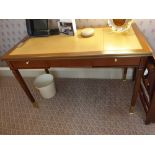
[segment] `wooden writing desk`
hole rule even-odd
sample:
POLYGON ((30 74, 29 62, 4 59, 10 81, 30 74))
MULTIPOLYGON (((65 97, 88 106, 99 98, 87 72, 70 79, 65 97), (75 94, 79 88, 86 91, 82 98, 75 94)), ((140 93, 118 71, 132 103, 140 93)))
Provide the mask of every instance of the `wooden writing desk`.
POLYGON ((145 64, 148 56, 152 55, 152 50, 149 46, 147 42, 135 24, 133 24, 131 29, 126 32, 122 33, 114 33, 111 29, 107 27, 103 28, 95 28, 95 35, 89 38, 82 38, 80 35, 80 31, 79 29, 76 36, 58 35, 54 36, 35 38, 28 38, 4 55, 1 59, 6 61, 13 73, 16 78, 33 104, 35 105, 35 100, 32 95, 22 77, 18 70, 19 69, 29 69, 44 68, 47 72, 49 67, 133 67, 137 68, 137 74, 131 102, 130 112, 132 113, 135 105, 139 90, 140 86, 140 80, 142 76, 145 64))

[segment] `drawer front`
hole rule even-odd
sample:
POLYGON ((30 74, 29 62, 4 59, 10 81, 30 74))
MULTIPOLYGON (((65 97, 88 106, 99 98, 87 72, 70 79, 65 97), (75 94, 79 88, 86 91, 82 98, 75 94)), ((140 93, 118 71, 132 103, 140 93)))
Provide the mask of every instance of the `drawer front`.
POLYGON ((56 59, 58 60, 53 60, 49 61, 49 65, 52 67, 91 67, 92 65, 92 60, 90 59, 56 59))
POLYGON ((140 62, 140 58, 136 57, 134 58, 99 58, 91 59, 93 58, 87 59, 64 59, 46 60, 35 60, 25 61, 27 60, 19 61, 12 61, 10 62, 13 68, 18 69, 29 69, 42 68, 59 67, 116 67, 133 66, 138 66, 140 62))
POLYGON ((29 60, 31 61, 27 60, 28 61, 24 60, 26 61, 14 61, 10 62, 13 67, 13 68, 26 69, 37 68, 35 69, 40 68, 48 68, 49 66, 48 61, 44 60, 31 60, 33 61, 29 60))
POLYGON ((123 58, 124 57, 119 58, 115 57, 117 58, 101 58, 94 60, 93 61, 93 66, 96 67, 94 66, 98 67, 96 66, 100 67, 98 66, 109 67, 116 67, 131 66, 138 66, 140 62, 140 58, 139 57, 123 58))

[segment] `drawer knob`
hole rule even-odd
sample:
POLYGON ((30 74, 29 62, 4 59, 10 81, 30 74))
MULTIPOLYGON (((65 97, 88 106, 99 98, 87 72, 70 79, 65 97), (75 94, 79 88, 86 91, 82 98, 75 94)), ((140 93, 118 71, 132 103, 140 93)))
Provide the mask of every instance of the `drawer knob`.
POLYGON ((116 63, 118 61, 116 57, 114 60, 116 63))
POLYGON ((26 61, 26 64, 29 64, 29 61, 26 61))

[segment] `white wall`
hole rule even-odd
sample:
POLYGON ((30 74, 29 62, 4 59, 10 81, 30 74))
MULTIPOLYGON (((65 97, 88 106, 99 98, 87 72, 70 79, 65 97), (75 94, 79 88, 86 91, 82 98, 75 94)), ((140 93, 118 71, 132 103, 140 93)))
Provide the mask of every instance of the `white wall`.
MULTIPOLYGON (((104 79, 122 79, 122 77, 123 69, 121 68, 86 68, 51 68, 50 71, 55 77, 62 78, 87 78, 104 79)), ((41 74, 45 73, 44 69, 34 69, 36 70, 29 69, 20 70, 20 71, 23 77, 35 77, 41 74)), ((0 70, 0 76, 13 76, 13 75, 9 68, 7 67, 1 67, 0 70)), ((132 77, 132 69, 128 69, 127 79, 131 79, 132 77)))

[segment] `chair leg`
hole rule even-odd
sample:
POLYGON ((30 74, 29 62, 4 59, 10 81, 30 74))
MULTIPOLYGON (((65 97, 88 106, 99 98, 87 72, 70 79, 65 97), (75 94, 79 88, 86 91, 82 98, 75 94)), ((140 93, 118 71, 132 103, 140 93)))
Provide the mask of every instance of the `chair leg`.
POLYGON ((135 81, 136 75, 136 68, 133 68, 133 72, 132 81, 135 81))

